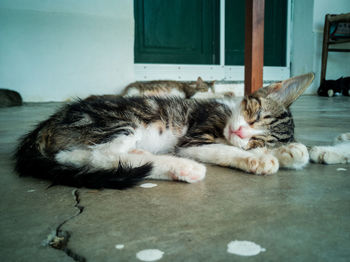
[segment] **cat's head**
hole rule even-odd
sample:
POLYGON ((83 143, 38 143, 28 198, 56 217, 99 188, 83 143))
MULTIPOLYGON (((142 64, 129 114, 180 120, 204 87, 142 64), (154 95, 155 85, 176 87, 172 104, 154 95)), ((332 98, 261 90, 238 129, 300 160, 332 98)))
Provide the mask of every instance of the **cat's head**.
POLYGON ((286 143, 294 141, 294 123, 289 108, 294 101, 301 95, 314 79, 314 74, 310 73, 303 75, 294 77, 284 81, 261 88, 250 96, 246 96, 234 111, 224 130, 224 135, 228 142, 233 145, 245 149, 250 149, 258 147, 272 147, 280 145, 282 143, 286 143))
POLYGON ((207 92, 210 88, 212 93, 215 93, 215 88, 214 90, 215 82, 216 81, 203 81, 201 77, 198 77, 196 83, 196 91, 201 92, 207 92))

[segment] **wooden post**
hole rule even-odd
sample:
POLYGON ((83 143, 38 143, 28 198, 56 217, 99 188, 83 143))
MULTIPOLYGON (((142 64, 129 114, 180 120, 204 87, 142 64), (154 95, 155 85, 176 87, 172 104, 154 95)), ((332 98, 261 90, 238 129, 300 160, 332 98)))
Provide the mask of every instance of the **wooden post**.
POLYGON ((264 42, 264 14, 265 0, 246 0, 245 39, 245 95, 251 94, 258 89, 263 86, 263 64, 264 42))

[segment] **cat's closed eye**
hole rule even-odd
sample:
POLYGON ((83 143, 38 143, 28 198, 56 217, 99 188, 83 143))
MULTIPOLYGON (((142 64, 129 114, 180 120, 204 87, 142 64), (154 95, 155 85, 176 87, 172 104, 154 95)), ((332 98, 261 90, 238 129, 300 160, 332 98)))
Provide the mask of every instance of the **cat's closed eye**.
POLYGON ((261 119, 262 113, 261 108, 256 111, 250 116, 248 121, 246 122, 250 125, 254 125, 255 123, 260 121, 261 119))

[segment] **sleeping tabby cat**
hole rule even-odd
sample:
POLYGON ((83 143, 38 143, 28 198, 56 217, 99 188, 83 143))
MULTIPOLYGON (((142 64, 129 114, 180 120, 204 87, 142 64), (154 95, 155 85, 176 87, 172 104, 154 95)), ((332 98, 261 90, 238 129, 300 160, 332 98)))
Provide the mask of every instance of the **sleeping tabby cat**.
POLYGON ((193 97, 196 93, 200 93, 207 92, 211 89, 211 93, 215 93, 214 87, 215 81, 209 82, 203 81, 199 76, 196 82, 186 82, 167 80, 149 81, 139 82, 135 82, 128 85, 124 90, 121 95, 124 96, 178 96, 184 98, 189 98, 193 97))
POLYGON ((202 180, 206 173, 206 166, 196 161, 235 168, 254 174, 272 174, 277 172, 280 167, 298 169, 306 165, 310 159, 305 146, 294 141, 294 124, 289 107, 303 92, 313 80, 314 75, 310 73, 283 81, 261 89, 237 102, 232 99, 220 100, 186 100, 178 98, 138 97, 117 97, 82 100, 65 106, 22 138, 15 154, 17 172, 24 176, 29 175, 50 180, 62 184, 98 188, 123 188, 131 186, 145 178, 178 180, 192 183, 202 180))

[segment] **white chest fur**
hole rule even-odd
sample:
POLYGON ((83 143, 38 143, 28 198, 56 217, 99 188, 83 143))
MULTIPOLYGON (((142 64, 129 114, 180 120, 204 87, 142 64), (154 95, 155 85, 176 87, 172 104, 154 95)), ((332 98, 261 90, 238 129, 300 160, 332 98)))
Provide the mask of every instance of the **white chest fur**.
MULTIPOLYGON (((154 124, 146 127, 140 126, 137 130, 135 134, 137 138, 136 148, 145 150, 152 153, 157 154, 162 154, 172 152, 177 143, 180 136, 175 134, 172 130, 166 128, 158 124, 154 124)), ((186 133, 184 129, 182 133, 186 133)))

